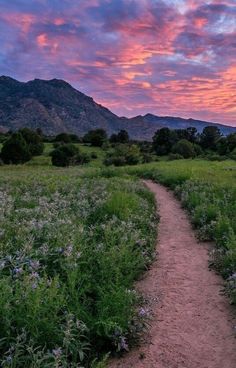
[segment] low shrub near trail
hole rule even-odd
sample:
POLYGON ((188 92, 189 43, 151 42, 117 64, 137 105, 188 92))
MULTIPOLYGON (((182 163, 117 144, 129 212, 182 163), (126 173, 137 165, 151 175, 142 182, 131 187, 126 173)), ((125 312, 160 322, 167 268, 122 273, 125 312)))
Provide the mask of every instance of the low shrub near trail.
POLYGON ((132 290, 133 282, 152 260, 156 233, 155 206, 153 196, 137 181, 118 178, 108 179, 80 179, 69 171, 56 172, 40 177, 39 182, 27 176, 18 181, 17 176, 12 176, 9 184, 9 178, 0 182, 0 229, 1 248, 0 253, 0 367, 81 367, 96 366, 90 362, 108 351, 126 349, 129 342, 129 336, 135 334, 137 315, 137 295, 132 290))

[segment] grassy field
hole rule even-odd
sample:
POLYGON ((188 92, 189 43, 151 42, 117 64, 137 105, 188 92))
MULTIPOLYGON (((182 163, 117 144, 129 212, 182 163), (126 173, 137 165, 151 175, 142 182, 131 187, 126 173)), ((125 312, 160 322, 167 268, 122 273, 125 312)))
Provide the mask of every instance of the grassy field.
POLYGON ((0 194, 1 198, 0 221, 0 366, 8 367, 103 367, 97 362, 110 351, 127 350, 127 344, 133 343, 145 325, 145 315, 141 299, 133 289, 133 283, 153 260, 157 221, 153 196, 140 182, 139 178, 150 178, 172 188, 190 214, 192 221, 202 239, 216 241, 216 248, 212 255, 212 263, 228 282, 228 288, 232 301, 236 302, 236 161, 213 162, 201 160, 182 160, 167 162, 158 162, 142 165, 117 168, 107 168, 102 165, 104 154, 103 150, 80 145, 81 150, 89 153, 96 151, 98 158, 86 165, 64 169, 51 167, 49 154, 52 146, 48 144, 43 156, 35 158, 25 165, 0 167, 0 194))

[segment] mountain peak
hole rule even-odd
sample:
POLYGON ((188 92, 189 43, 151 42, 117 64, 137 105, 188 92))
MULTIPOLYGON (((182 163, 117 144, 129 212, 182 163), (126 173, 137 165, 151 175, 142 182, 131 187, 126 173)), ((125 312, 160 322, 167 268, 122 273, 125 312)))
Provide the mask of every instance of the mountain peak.
POLYGON ((1 76, 0 77, 0 82, 3 82, 10 83, 8 82, 13 83, 18 83, 16 84, 21 83, 16 80, 8 76, 3 75, 1 76))
MULTIPOLYGON (((145 140, 150 140, 156 131, 162 127, 169 127, 170 129, 183 128, 190 126, 194 126, 200 131, 210 123, 193 120, 189 120, 173 117, 160 117, 149 113, 144 116, 139 115, 130 119, 124 117, 120 118, 108 109, 98 104, 90 97, 82 93, 63 80, 54 78, 50 80, 37 79, 27 82, 20 82, 8 76, 0 76, 0 126, 8 130, 16 130, 22 127, 28 127, 34 129, 41 128, 45 134, 54 135, 64 131, 77 134, 81 136, 91 129, 102 128, 106 130, 109 135, 123 129, 127 130, 132 139, 145 140)), ((219 126, 224 134, 235 131, 235 128, 225 126, 219 126)))

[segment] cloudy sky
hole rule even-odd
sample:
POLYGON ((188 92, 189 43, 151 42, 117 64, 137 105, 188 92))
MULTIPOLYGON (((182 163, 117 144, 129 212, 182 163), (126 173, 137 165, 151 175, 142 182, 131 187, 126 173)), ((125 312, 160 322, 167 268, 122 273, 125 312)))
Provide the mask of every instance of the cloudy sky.
POLYGON ((161 115, 171 115, 197 118, 224 123, 236 126, 236 0, 96 0, 0 0, 0 75, 8 75, 22 81, 37 78, 49 79, 54 78, 65 79, 81 91, 91 96, 98 102, 106 106, 119 115, 132 116, 149 112, 161 115))

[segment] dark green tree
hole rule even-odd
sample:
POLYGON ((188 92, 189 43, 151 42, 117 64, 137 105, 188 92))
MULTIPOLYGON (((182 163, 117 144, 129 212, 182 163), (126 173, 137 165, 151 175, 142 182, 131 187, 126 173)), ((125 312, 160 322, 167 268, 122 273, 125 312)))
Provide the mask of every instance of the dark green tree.
POLYGON ((233 134, 229 134, 227 137, 227 143, 229 151, 232 152, 236 147, 236 133, 231 133, 233 134))
POLYGON ((103 129, 94 129, 96 130, 91 130, 84 136, 83 140, 85 143, 89 143, 93 146, 102 147, 102 146, 107 140, 107 134, 105 130, 103 129))
POLYGON ((119 143, 124 144, 129 142, 129 135, 127 131, 125 130, 121 130, 116 134, 112 134, 110 138, 110 142, 113 143, 119 143))
POLYGON ((2 161, 6 164, 21 164, 26 162, 30 160, 32 156, 29 150, 29 147, 21 133, 17 132, 19 133, 13 133, 9 139, 3 144, 3 147, 1 153, 1 157, 2 161))
POLYGON ((202 133, 200 137, 200 143, 203 148, 206 149, 216 150, 217 143, 221 137, 222 136, 220 130, 217 126, 208 126, 204 128, 202 133))
POLYGON ((176 132, 172 131, 168 128, 162 128, 156 132, 153 138, 153 148, 157 155, 166 155, 169 153, 170 153, 172 146, 177 140, 176 132))
POLYGON ((28 145, 30 154, 33 156, 41 155, 43 153, 44 149, 44 145, 42 140, 42 136, 41 136, 36 132, 28 128, 22 128, 24 129, 20 129, 19 131, 22 135, 28 145))
POLYGON ((61 133, 57 135, 54 140, 56 142, 70 143, 71 142, 71 138, 69 134, 65 133, 61 133))
POLYGON ((192 143, 185 139, 183 139, 179 141, 172 147, 172 153, 178 154, 184 157, 185 158, 191 158, 195 156, 196 155, 195 153, 194 146, 192 143))

